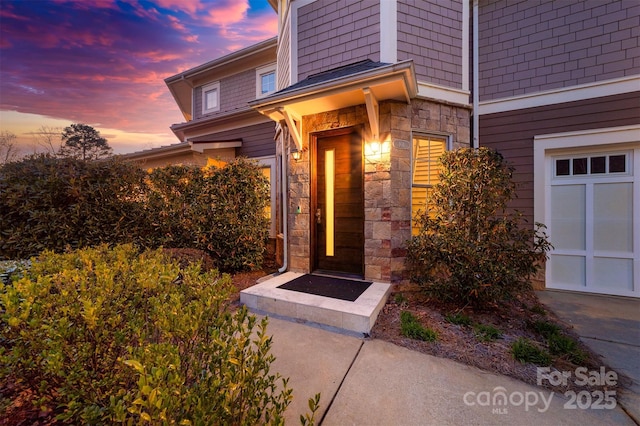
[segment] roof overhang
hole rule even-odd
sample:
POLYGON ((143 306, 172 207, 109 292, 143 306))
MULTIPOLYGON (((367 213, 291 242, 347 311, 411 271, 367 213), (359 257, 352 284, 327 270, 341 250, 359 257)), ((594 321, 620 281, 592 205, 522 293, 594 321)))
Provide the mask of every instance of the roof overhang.
POLYGON ((179 140, 184 142, 188 139, 193 139, 194 135, 202 135, 240 128, 263 123, 268 122, 267 118, 257 114, 255 110, 249 107, 241 107, 241 108, 221 114, 217 114, 183 123, 173 124, 170 128, 179 140))
POLYGON ((186 120, 191 120, 193 117, 192 104, 192 96, 193 88, 201 84, 203 80, 210 79, 218 79, 230 74, 235 73, 239 69, 255 67, 256 63, 263 64, 276 61, 277 38, 275 37, 269 39, 187 70, 167 78, 164 81, 186 120))
POLYGON ((131 161, 156 160, 194 152, 201 153, 211 150, 242 147, 242 140, 208 142, 205 137, 200 137, 201 140, 191 141, 191 140, 179 143, 161 147, 149 149, 121 155, 121 158, 127 161, 131 161))
POLYGON ((387 100, 396 100, 409 103, 417 94, 418 88, 413 62, 409 60, 393 64, 386 65, 369 70, 330 80, 290 90, 286 89, 268 97, 259 99, 248 103, 251 107, 276 122, 285 121, 290 130, 298 149, 302 149, 301 132, 300 123, 303 116, 362 104, 366 105, 373 138, 377 140, 379 133, 379 118, 378 103, 387 100))

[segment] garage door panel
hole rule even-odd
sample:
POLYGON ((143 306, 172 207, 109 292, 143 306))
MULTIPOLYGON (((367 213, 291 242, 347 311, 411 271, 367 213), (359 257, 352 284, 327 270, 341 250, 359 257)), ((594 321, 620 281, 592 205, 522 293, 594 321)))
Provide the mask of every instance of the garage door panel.
POLYGON ((593 278, 594 286, 601 289, 605 292, 613 289, 627 291, 633 291, 633 259, 628 259, 614 258, 594 257, 593 262, 593 278))
POLYGON ((556 255, 552 255, 552 262, 550 262, 551 276, 552 282, 563 288, 568 287, 574 288, 577 290, 585 286, 586 278, 586 260, 584 256, 556 255))
POLYGON ((551 203, 552 209, 550 226, 553 232, 551 244, 557 249, 565 249, 584 250, 586 245, 585 236, 586 221, 585 206, 585 185, 563 185, 551 187, 551 203))
POLYGON ((633 218, 633 185, 629 182, 615 183, 595 184, 593 189, 594 193, 594 250, 613 251, 629 253, 633 252, 633 234, 632 230, 633 218))

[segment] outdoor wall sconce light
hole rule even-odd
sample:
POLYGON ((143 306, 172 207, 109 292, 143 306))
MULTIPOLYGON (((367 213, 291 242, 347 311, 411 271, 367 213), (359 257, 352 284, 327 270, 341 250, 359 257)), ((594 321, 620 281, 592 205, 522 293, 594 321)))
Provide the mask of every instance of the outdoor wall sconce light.
POLYGON ((292 158, 297 161, 301 158, 301 152, 298 150, 294 150, 296 151, 292 151, 291 154, 292 158))
POLYGON ((379 156, 382 154, 388 154, 390 151, 390 142, 388 141, 381 142, 374 140, 366 144, 365 150, 365 154, 371 156, 379 156))

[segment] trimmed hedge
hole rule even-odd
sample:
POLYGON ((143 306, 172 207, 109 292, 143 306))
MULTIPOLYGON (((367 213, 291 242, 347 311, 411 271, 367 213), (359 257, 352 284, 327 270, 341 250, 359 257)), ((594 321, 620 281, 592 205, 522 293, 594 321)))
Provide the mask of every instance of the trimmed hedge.
POLYGON ((171 166, 146 172, 133 165, 116 159, 94 162, 38 155, 0 167, 0 259, 28 258, 46 249, 57 252, 102 244, 134 243, 142 247, 155 248, 162 246, 176 248, 193 248, 207 251, 221 270, 232 271, 258 268, 263 261, 269 225, 263 211, 269 202, 268 182, 257 165, 245 159, 238 159, 220 168, 201 169, 193 166, 171 166))

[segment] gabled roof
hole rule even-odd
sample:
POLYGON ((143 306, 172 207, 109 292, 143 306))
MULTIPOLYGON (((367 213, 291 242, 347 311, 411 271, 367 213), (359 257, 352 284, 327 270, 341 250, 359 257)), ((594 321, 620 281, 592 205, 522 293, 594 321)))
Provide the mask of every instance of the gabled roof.
POLYGON ((385 66, 391 65, 390 63, 376 62, 369 59, 368 59, 346 65, 310 75, 306 78, 290 86, 275 93, 275 95, 289 92, 306 87, 346 77, 352 75, 368 71, 385 66))

